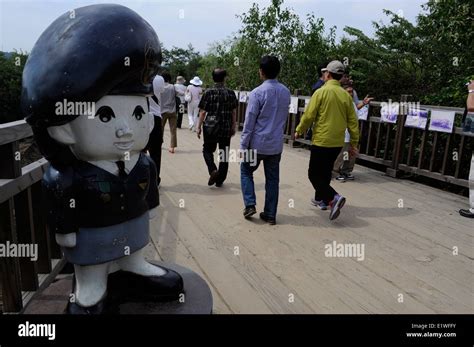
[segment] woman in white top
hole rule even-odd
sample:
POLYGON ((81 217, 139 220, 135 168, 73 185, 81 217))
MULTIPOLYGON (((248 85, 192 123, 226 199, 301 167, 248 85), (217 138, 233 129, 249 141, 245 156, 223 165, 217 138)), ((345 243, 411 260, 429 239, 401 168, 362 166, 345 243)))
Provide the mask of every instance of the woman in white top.
POLYGON ((197 121, 199 110, 198 106, 203 92, 201 86, 203 83, 199 77, 195 76, 190 82, 192 84, 187 87, 185 98, 188 103, 188 109, 189 129, 196 131, 197 121))

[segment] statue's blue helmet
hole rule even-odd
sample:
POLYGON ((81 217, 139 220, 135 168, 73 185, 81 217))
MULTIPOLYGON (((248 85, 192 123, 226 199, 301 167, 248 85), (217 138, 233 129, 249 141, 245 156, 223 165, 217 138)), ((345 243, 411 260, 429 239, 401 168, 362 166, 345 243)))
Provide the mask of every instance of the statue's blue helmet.
POLYGON ((153 28, 139 14, 124 6, 112 4, 100 4, 78 8, 60 16, 43 32, 30 53, 23 72, 21 106, 28 123, 35 129, 66 124, 74 119, 79 115, 55 115, 55 106, 57 102, 95 102, 107 95, 141 95, 146 96, 152 94, 152 79, 157 73, 162 60, 160 42, 153 28))

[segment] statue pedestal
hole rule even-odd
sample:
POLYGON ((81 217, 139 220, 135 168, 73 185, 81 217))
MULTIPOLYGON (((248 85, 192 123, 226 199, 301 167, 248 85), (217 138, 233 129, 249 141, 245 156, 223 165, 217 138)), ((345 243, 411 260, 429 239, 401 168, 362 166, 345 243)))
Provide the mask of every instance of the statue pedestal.
MULTIPOLYGON (((177 272, 182 276, 184 284, 184 295, 179 300, 164 302, 125 302, 117 304, 113 309, 121 314, 211 314, 213 305, 212 296, 210 289, 206 282, 197 274, 189 269, 175 264, 171 264, 155 261, 151 261, 151 263, 171 269, 177 272)), ((35 297, 28 305, 23 314, 63 314, 67 304, 72 287, 72 275, 69 275, 64 278, 56 281, 35 297)), ((118 289, 109 287, 108 290, 111 296, 118 289)))

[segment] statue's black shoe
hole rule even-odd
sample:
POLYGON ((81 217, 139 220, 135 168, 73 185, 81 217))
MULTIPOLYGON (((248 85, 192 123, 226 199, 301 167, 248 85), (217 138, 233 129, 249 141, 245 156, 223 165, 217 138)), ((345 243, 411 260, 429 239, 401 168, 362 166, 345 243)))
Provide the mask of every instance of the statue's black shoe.
MULTIPOLYGON (((95 304, 96 305, 86 307, 82 306, 75 302, 68 301, 67 308, 66 306, 65 312, 66 314, 77 315, 97 315, 109 313, 115 313, 107 308, 107 302, 108 297, 106 292, 100 301, 95 304)), ((72 280, 72 293, 75 293, 76 289, 76 284, 75 275, 73 275, 72 280)))
POLYGON ((464 217, 470 218, 474 218, 474 213, 473 213, 468 209, 461 209, 460 211, 459 209, 459 214, 464 217))
POLYGON ((105 299, 103 299, 96 304, 92 306, 88 307, 84 307, 76 303, 68 302, 68 304, 66 308, 66 312, 67 314, 76 315, 98 315, 106 313, 105 310, 105 299))
POLYGON ((160 268, 167 272, 161 276, 144 276, 126 271, 118 271, 109 275, 108 282, 109 293, 113 293, 119 296, 121 301, 125 299, 133 301, 168 301, 177 300, 182 292, 184 287, 182 277, 176 272, 172 270, 161 267, 160 268))

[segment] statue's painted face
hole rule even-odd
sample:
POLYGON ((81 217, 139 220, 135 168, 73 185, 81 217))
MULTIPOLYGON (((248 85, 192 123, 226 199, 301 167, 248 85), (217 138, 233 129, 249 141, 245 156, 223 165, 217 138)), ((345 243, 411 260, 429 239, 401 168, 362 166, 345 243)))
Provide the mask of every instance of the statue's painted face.
POLYGON ((111 160, 126 160, 133 154, 142 150, 146 145, 154 123, 153 115, 149 113, 146 97, 138 96, 107 95, 95 103, 95 117, 84 115, 80 116, 71 122, 59 127, 51 127, 61 129, 53 129, 49 131, 50 135, 58 141, 69 145, 72 151, 78 159, 86 161, 111 160))

